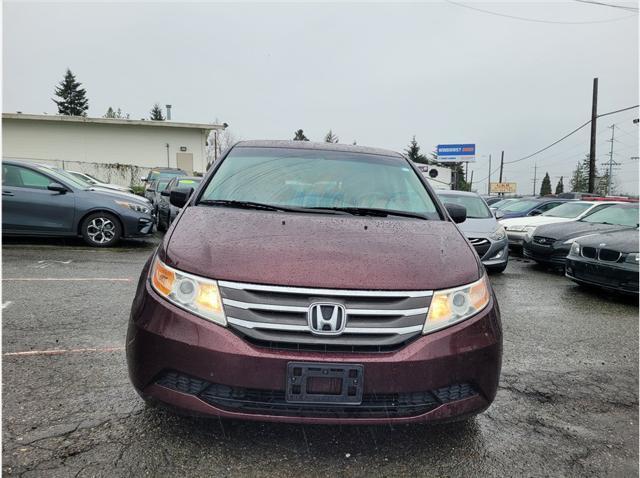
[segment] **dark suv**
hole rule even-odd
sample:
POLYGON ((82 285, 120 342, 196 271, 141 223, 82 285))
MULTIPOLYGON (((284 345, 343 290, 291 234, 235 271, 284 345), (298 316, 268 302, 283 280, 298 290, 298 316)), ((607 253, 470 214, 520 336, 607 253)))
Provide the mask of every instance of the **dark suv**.
POLYGON ((126 343, 130 378, 136 390, 148 402, 161 403, 199 414, 256 420, 313 423, 352 423, 422 422, 466 417, 484 411, 495 398, 501 366, 502 336, 498 305, 481 261, 454 223, 466 220, 464 206, 443 205, 417 169, 402 155, 390 151, 326 143, 253 141, 237 143, 208 173, 197 189, 172 189, 170 201, 182 209, 160 245, 144 266, 132 308, 126 343))

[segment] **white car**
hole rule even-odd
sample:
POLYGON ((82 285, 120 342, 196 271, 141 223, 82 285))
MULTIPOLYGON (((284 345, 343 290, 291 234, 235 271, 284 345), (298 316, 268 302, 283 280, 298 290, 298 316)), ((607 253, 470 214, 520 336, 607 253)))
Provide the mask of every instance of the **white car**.
POLYGON ((131 188, 110 183, 105 183, 100 181, 96 178, 88 174, 74 171, 66 171, 76 177, 97 187, 115 190, 129 193, 133 193, 133 190, 131 188))
POLYGON ((499 221, 505 228, 509 241, 510 246, 522 247, 525 237, 533 234, 536 227, 543 225, 572 221, 576 221, 592 213, 615 204, 620 203, 615 201, 571 201, 560 205, 541 214, 536 216, 529 216, 514 218, 503 219, 499 221))

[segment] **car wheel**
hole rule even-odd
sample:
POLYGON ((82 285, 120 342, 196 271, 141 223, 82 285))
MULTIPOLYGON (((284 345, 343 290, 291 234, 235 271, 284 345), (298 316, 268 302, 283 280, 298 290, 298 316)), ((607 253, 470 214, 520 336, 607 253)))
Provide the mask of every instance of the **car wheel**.
POLYGON ((99 212, 88 215, 84 220, 81 227, 81 233, 86 243, 95 247, 109 247, 114 245, 121 239, 122 233, 122 228, 118 219, 115 215, 105 212, 99 212))

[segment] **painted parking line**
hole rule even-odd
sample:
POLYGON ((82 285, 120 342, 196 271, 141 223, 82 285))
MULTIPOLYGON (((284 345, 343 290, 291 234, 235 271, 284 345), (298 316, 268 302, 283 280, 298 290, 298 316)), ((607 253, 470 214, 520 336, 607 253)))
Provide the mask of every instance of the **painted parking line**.
POLYGON ((13 302, 12 301, 8 301, 3 303, 2 304, 2 310, 3 310, 10 306, 13 302))
POLYGON ((2 281, 101 281, 124 282, 130 282, 133 280, 130 278, 50 278, 52 277, 46 278, 3 278, 2 281))
POLYGON ((92 348, 63 349, 35 350, 13 352, 9 352, 2 354, 6 357, 13 356, 28 356, 51 355, 60 355, 70 353, 112 352, 117 352, 124 351, 125 347, 118 347, 92 348))

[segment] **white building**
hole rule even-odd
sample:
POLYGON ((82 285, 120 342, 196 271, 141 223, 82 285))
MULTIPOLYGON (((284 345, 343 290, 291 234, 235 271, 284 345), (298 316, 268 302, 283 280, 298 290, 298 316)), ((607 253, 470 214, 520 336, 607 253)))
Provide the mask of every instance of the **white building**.
POLYGON ((203 173, 207 168, 206 141, 211 130, 223 130, 225 125, 186 123, 162 121, 115 119, 51 115, 36 115, 17 113, 3 113, 2 133, 3 158, 24 160, 52 164, 67 169, 91 174, 103 181, 124 185, 138 184, 140 176, 145 176, 149 169, 156 167, 178 167, 190 173, 195 172, 203 173))

